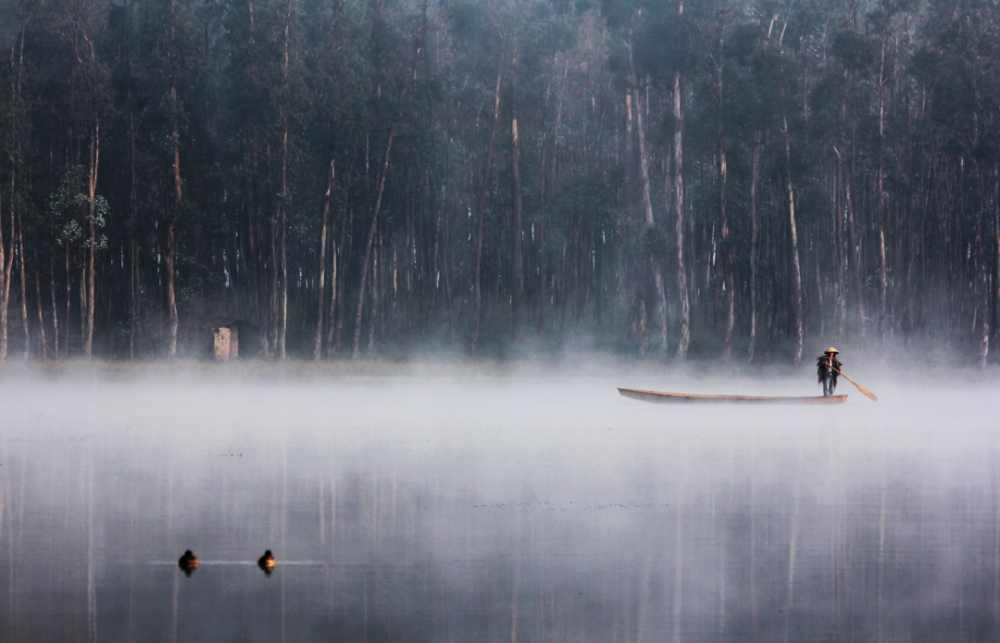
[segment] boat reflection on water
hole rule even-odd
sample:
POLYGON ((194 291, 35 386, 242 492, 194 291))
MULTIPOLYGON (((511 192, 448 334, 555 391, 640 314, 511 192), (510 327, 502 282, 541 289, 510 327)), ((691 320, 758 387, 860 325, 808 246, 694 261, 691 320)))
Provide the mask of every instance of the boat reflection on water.
POLYGON ((191 550, 186 550, 178 561, 178 565, 187 577, 190 577, 194 571, 198 569, 200 563, 198 558, 193 554, 191 550))

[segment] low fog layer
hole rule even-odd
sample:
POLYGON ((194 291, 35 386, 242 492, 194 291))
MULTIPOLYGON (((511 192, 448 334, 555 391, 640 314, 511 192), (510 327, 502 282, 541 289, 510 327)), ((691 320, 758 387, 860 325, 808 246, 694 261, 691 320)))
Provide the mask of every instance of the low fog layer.
POLYGON ((952 378, 950 385, 896 383, 879 370, 862 382, 880 396, 874 404, 843 380, 837 390, 850 396, 841 406, 654 405, 621 398, 615 386, 698 393, 816 395, 815 376, 724 378, 603 364, 553 370, 509 365, 483 370, 427 364, 407 366, 398 377, 377 368, 325 373, 208 368, 9 374, 0 383, 0 550, 11 553, 0 562, 0 613, 4 640, 129 640, 138 633, 168 632, 179 640, 257 639, 432 640, 734 640, 875 639, 909 641, 961 634, 976 641, 996 630, 1000 541, 1000 461, 994 429, 1000 403, 991 384, 952 378), (174 564, 185 548, 194 550, 204 563, 189 579, 174 564), (271 579, 250 564, 268 547, 280 561, 271 579))

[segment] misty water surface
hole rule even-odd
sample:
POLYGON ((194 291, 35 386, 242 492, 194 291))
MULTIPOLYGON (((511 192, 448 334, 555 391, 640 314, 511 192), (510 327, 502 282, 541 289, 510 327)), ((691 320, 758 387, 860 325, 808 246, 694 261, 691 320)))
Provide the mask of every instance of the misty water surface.
POLYGON ((198 374, 5 377, 0 383, 0 641, 489 641, 502 642, 593 641, 988 641, 996 638, 1000 555, 1000 462, 995 385, 955 383, 951 388, 866 381, 882 398, 876 405, 842 382, 849 403, 832 408, 651 405, 619 397, 614 386, 753 394, 817 394, 814 378, 756 383, 674 379, 667 374, 599 376, 515 372, 488 376, 436 370, 397 377, 242 377, 202 370, 198 374), (184 549, 192 549, 203 563, 189 578, 175 564, 184 549), (279 563, 269 578, 253 562, 269 548, 279 563))

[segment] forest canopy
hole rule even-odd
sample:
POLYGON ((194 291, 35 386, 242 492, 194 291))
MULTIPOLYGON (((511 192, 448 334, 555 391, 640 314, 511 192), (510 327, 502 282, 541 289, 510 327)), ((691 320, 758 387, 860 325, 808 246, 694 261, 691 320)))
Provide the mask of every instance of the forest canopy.
POLYGON ((264 356, 318 359, 400 353, 439 345, 470 354, 503 355, 525 343, 556 350, 572 339, 605 350, 668 361, 799 362, 822 345, 943 342, 971 363, 988 364, 1000 322, 1000 8, 983 0, 176 0, 0 0, 0 359, 118 358, 206 354, 213 327, 239 320, 260 327, 264 356))

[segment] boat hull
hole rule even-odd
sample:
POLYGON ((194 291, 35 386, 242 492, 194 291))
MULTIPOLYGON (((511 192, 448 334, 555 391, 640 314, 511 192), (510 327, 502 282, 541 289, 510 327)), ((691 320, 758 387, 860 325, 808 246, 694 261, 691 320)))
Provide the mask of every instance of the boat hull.
POLYGON ((832 396, 790 397, 748 396, 718 395, 699 395, 639 390, 619 387, 618 390, 622 396, 643 401, 658 403, 729 403, 752 404, 838 404, 846 402, 848 395, 832 396))

